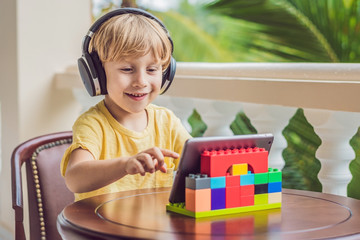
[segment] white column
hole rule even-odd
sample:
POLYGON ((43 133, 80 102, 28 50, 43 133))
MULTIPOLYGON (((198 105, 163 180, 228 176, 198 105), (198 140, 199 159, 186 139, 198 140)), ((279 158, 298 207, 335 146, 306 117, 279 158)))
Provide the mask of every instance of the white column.
POLYGON ((203 136, 229 136, 234 135, 230 127, 231 123, 235 120, 237 113, 242 110, 242 104, 238 102, 217 101, 211 100, 205 100, 197 99, 195 102, 195 108, 200 114, 203 120, 207 125, 207 129, 203 136))
POLYGON ((304 113, 307 119, 312 125, 316 134, 320 137, 322 142, 317 151, 316 152, 316 156, 321 163, 321 169, 318 176, 323 188, 322 191, 326 193, 330 193, 345 196, 347 195, 347 186, 351 180, 352 176, 349 167, 350 162, 355 158, 355 153, 349 143, 350 139, 355 135, 360 125, 360 113, 343 112, 323 110, 313 109, 305 109, 304 113))
POLYGON ((268 105, 260 104, 244 103, 243 106, 244 112, 250 120, 252 125, 256 128, 258 133, 272 133, 274 136, 274 141, 271 148, 269 156, 269 167, 280 169, 284 168, 285 162, 282 156, 282 152, 287 146, 287 142, 282 133, 283 129, 288 125, 289 121, 293 116, 296 112, 297 108, 268 105))
POLYGON ((157 98, 161 98, 161 105, 168 108, 173 111, 176 116, 182 121, 182 123, 186 129, 190 132, 191 132, 191 127, 188 121, 189 116, 191 115, 194 109, 194 100, 190 98, 175 97, 165 96, 160 96, 157 98))

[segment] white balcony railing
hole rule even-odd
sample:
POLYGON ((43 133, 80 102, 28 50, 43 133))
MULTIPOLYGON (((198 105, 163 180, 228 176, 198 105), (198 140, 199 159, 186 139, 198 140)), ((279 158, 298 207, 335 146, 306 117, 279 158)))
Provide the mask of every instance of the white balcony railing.
MULTIPOLYGON (((349 163, 355 158, 355 154, 348 141, 354 136, 360 125, 360 64, 306 63, 178 63, 176 78, 173 84, 167 93, 156 100, 156 104, 163 105, 173 110, 183 121, 185 126, 189 127, 186 120, 195 108, 209 127, 204 135, 228 135, 232 134, 229 127, 238 112, 242 111, 247 115, 258 132, 270 132, 274 134, 275 140, 270 155, 269 165, 281 169, 284 165, 281 152, 287 147, 287 143, 282 134, 283 129, 288 125, 289 120, 298 108, 303 108, 305 115, 322 142, 315 155, 321 161, 321 169, 318 176, 323 188, 323 192, 347 196, 347 185, 351 180, 352 176, 349 170, 349 163)), ((85 91, 75 67, 71 67, 64 72, 55 75, 55 79, 57 88, 71 88, 76 98, 82 105, 84 110, 98 102, 100 98, 90 98, 85 91)))

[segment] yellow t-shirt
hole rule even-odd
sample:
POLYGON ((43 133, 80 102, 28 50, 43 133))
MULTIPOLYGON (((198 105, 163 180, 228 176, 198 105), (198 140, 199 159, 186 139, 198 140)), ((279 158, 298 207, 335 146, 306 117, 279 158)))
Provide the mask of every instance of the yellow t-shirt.
MULTIPOLYGON (((71 152, 80 147, 91 152, 96 160, 112 159, 122 156, 132 156, 142 151, 155 146, 157 147, 171 150, 181 154, 183 146, 186 140, 191 137, 178 118, 168 109, 151 104, 146 109, 148 116, 148 124, 146 129, 141 132, 132 131, 126 128, 116 121, 106 107, 103 100, 95 106, 91 108, 77 119, 73 127, 73 143, 66 151, 61 162, 61 173, 64 177, 71 152)), ((139 174, 133 175, 127 175, 113 183, 99 189, 90 192, 82 193, 75 193, 75 201, 101 194, 143 188, 164 187, 168 187, 172 185, 173 175, 173 171, 177 169, 179 159, 165 158, 165 162, 167 166, 167 174, 157 171, 153 174, 146 173, 145 177, 139 174)))

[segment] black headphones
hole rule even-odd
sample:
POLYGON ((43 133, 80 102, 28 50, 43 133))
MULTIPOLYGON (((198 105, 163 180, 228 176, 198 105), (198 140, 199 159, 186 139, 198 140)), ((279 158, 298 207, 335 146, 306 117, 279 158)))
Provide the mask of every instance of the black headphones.
MULTIPOLYGON (((171 53, 173 53, 173 43, 168 31, 162 22, 157 18, 151 14, 143 10, 135 8, 121 8, 110 12, 106 14, 97 20, 90 28, 86 36, 84 37, 82 45, 82 57, 78 59, 78 66, 81 77, 84 84, 90 96, 95 96, 100 95, 107 94, 106 81, 106 76, 101 62, 98 55, 95 51, 89 53, 89 44, 92 36, 99 28, 104 22, 113 17, 116 16, 129 13, 134 14, 141 15, 151 19, 155 21, 163 28, 169 39, 171 43, 172 47, 171 53)), ((173 81, 176 69, 176 63, 175 59, 171 56, 170 64, 163 74, 162 79, 161 90, 161 94, 167 91, 173 81)))

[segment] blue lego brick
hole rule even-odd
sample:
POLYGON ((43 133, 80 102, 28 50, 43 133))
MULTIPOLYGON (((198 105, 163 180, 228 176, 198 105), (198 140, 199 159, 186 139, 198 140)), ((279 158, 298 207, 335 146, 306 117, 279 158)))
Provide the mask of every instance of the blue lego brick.
POLYGON ((187 179, 186 180, 185 184, 186 188, 197 190, 195 189, 203 189, 210 188, 210 178, 205 174, 189 174, 189 176, 185 178, 187 179))
POLYGON ((211 210, 221 209, 225 209, 226 207, 226 202, 225 188, 214 188, 216 189, 211 189, 211 210))
POLYGON ((270 182, 268 185, 268 191, 269 193, 280 192, 282 191, 282 182, 270 182))
POLYGON ((224 177, 214 177, 210 178, 211 180, 210 186, 211 184, 211 189, 224 188, 226 187, 226 178, 224 177))
POLYGON ((248 174, 245 175, 241 175, 240 178, 240 185, 242 186, 247 185, 251 185, 255 184, 255 179, 254 174, 252 174, 249 170, 248 174))

